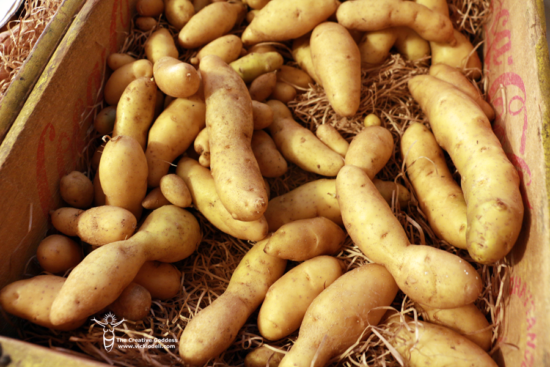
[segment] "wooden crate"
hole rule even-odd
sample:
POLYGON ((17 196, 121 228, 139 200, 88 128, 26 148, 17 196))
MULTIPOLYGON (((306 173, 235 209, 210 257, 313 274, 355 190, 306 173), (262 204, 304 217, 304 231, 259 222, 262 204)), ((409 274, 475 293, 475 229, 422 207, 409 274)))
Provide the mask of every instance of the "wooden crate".
MULTIPOLYGON (((485 59, 489 97, 498 114, 494 127, 509 157, 522 176, 521 189, 527 209, 521 236, 509 257, 512 266, 509 279, 502 296, 506 305, 501 326, 504 331, 497 359, 501 366, 550 366, 550 283, 550 215, 549 211, 550 167, 550 65, 546 40, 543 0, 492 0, 492 13, 486 28, 485 59)), ((79 154, 86 143, 85 136, 92 120, 83 118, 100 98, 100 87, 105 71, 105 58, 120 47, 130 23, 134 0, 88 0, 58 48, 0 148, 0 189, 1 195, 0 230, 0 287, 19 278, 29 258, 34 255, 37 246, 48 228, 48 212, 62 205, 58 190, 59 178, 79 166, 79 154)), ((12 346, 7 342, 4 352, 9 354, 12 346)), ((40 347, 28 346, 29 350, 38 351, 40 347)), ((8 334, 10 329, 4 328, 0 333, 8 334)))

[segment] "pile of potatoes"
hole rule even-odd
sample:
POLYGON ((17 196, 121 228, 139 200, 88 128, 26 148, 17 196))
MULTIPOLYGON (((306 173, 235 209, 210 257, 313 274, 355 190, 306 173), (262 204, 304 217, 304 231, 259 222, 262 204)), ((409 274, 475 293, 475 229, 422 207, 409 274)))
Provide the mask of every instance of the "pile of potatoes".
POLYGON ((324 366, 370 332, 370 327, 383 322, 394 335, 387 340, 411 366, 465 365, 496 366, 487 353, 491 345, 492 329, 482 312, 474 304, 483 289, 482 278, 471 264, 452 253, 426 245, 413 245, 389 205, 407 208, 411 195, 404 186, 375 178, 394 154, 394 139, 375 114, 366 116, 364 128, 349 143, 328 123, 319 126, 315 134, 297 121, 286 104, 315 83, 323 87, 332 109, 341 117, 355 117, 361 101, 361 69, 383 64, 393 46, 407 59, 420 60, 432 54, 430 73, 410 78, 409 90, 426 115, 430 126, 412 122, 398 144, 419 204, 438 238, 467 251, 480 264, 491 264, 503 258, 513 246, 521 228, 523 212, 518 176, 491 129, 494 110, 461 71, 470 70, 475 78, 481 75, 481 64, 468 39, 452 27, 446 0, 368 0, 340 2, 336 0, 252 0, 240 1, 138 0, 136 27, 151 33, 144 47, 146 58, 138 60, 127 54, 111 54, 107 60, 112 72, 104 87, 105 107, 94 120, 95 129, 105 136, 92 161, 94 183, 77 171, 62 178, 59 191, 68 206, 51 213, 52 224, 59 233, 44 239, 36 255, 46 274, 14 283, 1 290, 0 301, 6 311, 49 328, 72 330, 107 308, 122 318, 139 321, 149 313, 152 298, 169 299, 181 291, 181 274, 171 263, 190 257, 202 241, 200 225, 193 213, 198 212, 220 231, 239 239, 256 242, 242 259, 223 294, 191 319, 180 335, 179 356, 186 365, 204 365, 227 350, 251 315, 258 309, 257 326, 267 345, 300 330, 296 342, 284 356, 265 346, 248 354, 244 366, 324 366), (267 178, 282 177, 290 164, 323 177, 270 200, 267 178), (424 310, 427 320, 420 322, 386 311, 400 290, 424 310), (347 235, 372 263, 349 270, 337 257, 347 235), (448 152, 463 181, 458 186, 447 167, 442 149, 448 152), (93 245, 95 249, 82 260, 82 250, 71 237, 93 245), (156 22, 162 14, 178 33, 176 37, 156 22), (293 60, 285 59, 273 44, 290 46, 293 60), (182 49, 197 50, 187 64, 179 59, 182 49), (241 38, 230 32, 247 23, 241 38), (48 294, 39 301, 29 302, 40 291, 48 294), (299 263, 286 273, 288 260, 299 263))

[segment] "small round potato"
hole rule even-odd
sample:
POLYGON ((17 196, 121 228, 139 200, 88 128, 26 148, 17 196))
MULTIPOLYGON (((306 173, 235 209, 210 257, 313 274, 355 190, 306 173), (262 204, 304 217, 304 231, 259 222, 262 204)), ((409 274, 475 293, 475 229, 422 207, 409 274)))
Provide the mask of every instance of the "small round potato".
POLYGON ((60 192, 63 199, 66 202, 70 205, 76 208, 85 209, 90 208, 93 202, 94 196, 94 188, 90 179, 80 172, 74 171, 61 178, 60 183, 60 192))
POLYGON ((291 101, 296 97, 297 92, 295 88, 288 84, 284 82, 277 82, 270 97, 272 99, 278 100, 286 104, 291 101))
POLYGON ((251 99, 257 101, 262 102, 266 100, 272 93, 277 83, 277 77, 274 72, 270 72, 259 76, 252 82, 249 88, 251 99))
POLYGON ((99 133, 104 135, 109 134, 113 131, 114 126, 116 118, 116 106, 108 106, 100 111, 97 115, 94 121, 94 127, 99 133))
POLYGON ((146 317, 149 313, 151 307, 152 301, 151 295, 145 287, 135 283, 130 283, 123 291, 121 294, 108 308, 115 313, 118 317, 134 321, 139 321, 146 317))
POLYGON ((198 90, 201 82, 201 78, 195 68, 191 65, 169 56, 165 56, 157 60, 154 65, 154 77, 157 84, 161 91, 170 96, 178 98, 186 98, 195 94, 198 90))
POLYGON ((172 37, 169 31, 165 28, 160 28, 152 34, 147 40, 144 45, 145 52, 147 59, 154 63, 163 57, 168 56, 172 57, 176 59, 179 57, 179 54, 172 37))
POLYGON ((141 59, 129 64, 127 64, 115 70, 106 83, 104 90, 104 98, 108 105, 116 105, 128 85, 137 78, 144 77, 151 78, 153 75, 153 64, 148 60, 141 59))
POLYGON ((270 106, 264 103, 253 100, 252 102, 253 112, 253 116, 254 130, 260 130, 264 129, 268 127, 273 123, 273 119, 274 115, 272 110, 270 106))
POLYGON ((162 193, 167 200, 174 205, 178 206, 183 208, 191 206, 192 200, 189 190, 185 182, 182 178, 175 174, 168 174, 163 177, 160 181, 160 188, 162 193))
POLYGON ((166 300, 174 297, 181 291, 181 280, 182 274, 174 265, 157 261, 148 261, 143 264, 133 281, 143 286, 150 292, 152 297, 156 299, 166 300))
POLYGON ((137 60, 133 57, 127 54, 121 53, 112 53, 107 59, 107 63, 108 65, 113 71, 125 65, 133 62, 137 60))
POLYGON ((65 236, 55 234, 47 237, 43 240, 40 243, 37 250, 37 258, 42 268, 46 271, 55 274, 61 274, 74 267, 82 260, 82 249, 72 240, 65 236))
POLYGON ((142 16, 149 17, 156 17, 162 14, 164 7, 164 2, 161 0, 137 0, 136 5, 136 9, 138 13, 142 16))
POLYGON ((381 126, 381 121, 379 117, 377 115, 373 114, 370 114, 366 116, 364 120, 364 125, 365 127, 376 126, 381 126))
POLYGON ((194 6, 191 1, 187 0, 165 0, 165 15, 169 23, 177 29, 180 30, 191 18, 195 13, 194 6))
POLYGON ((147 194, 147 195, 142 202, 142 206, 146 209, 153 210, 165 205, 170 205, 170 203, 164 196, 159 186, 147 194))
POLYGON ((135 22, 137 28, 141 30, 142 31, 146 32, 150 31, 156 27, 158 22, 155 18, 151 17, 138 17, 135 22))
POLYGON ((264 130, 256 130, 253 134, 251 144, 251 146, 261 172, 263 176, 273 178, 282 176, 287 171, 288 166, 286 161, 278 150, 270 136, 264 130))

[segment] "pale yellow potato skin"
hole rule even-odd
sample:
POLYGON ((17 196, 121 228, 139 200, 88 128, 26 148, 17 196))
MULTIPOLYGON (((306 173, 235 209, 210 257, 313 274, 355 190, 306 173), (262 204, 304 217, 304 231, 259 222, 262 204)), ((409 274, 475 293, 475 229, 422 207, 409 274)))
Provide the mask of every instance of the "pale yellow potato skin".
POLYGON ((288 65, 282 65, 277 71, 276 76, 278 81, 284 82, 289 84, 295 87, 299 87, 304 89, 308 89, 311 83, 313 85, 313 80, 306 72, 288 65))
POLYGON ((235 219, 246 221, 254 221, 261 218, 267 207, 268 200, 261 173, 250 145, 253 132, 253 112, 252 103, 247 87, 239 75, 227 64, 221 59, 214 55, 208 55, 203 58, 200 64, 200 69, 204 85, 206 101, 206 123, 208 130, 211 155, 211 170, 220 200, 235 219))
POLYGON ((335 179, 322 179, 309 182, 287 193, 271 199, 265 214, 271 232, 277 231, 282 226, 288 223, 299 220, 304 219, 314 218, 319 216, 324 217, 339 225, 343 225, 340 209, 336 196, 335 179))
POLYGON ((254 18, 249 26, 243 32, 242 38, 244 45, 251 45, 265 41, 284 41, 298 38, 309 32, 316 26, 327 19, 334 13, 340 4, 338 0, 279 0, 277 1, 270 1, 254 18))
POLYGON ((429 70, 429 74, 455 86, 465 93, 475 101, 484 112, 490 121, 495 120, 495 112, 492 106, 486 102, 478 89, 461 73, 459 69, 453 67, 445 64, 439 64, 435 65, 432 65, 429 70))
POLYGON ((446 43, 430 42, 432 53, 432 65, 443 64, 462 69, 474 69, 472 76, 477 79, 481 77, 482 67, 481 61, 477 53, 478 52, 472 52, 474 48, 469 39, 460 32, 454 29, 454 36, 457 41, 455 45, 450 45, 446 43))
POLYGON ((474 100, 450 84, 428 75, 413 77, 409 82, 409 89, 413 97, 417 101, 428 118, 437 142, 451 157, 461 176, 461 185, 467 204, 467 229, 466 238, 469 253, 476 262, 487 264, 500 260, 511 250, 517 239, 522 226, 524 210, 523 203, 519 188, 519 174, 506 155, 499 141, 492 130, 490 122, 474 100))
POLYGON ((344 231, 336 224, 330 220, 324 217, 317 217, 313 218, 296 220, 283 225, 270 237, 264 251, 270 255, 285 259, 299 262, 311 259, 317 256, 326 255, 336 255, 343 245, 346 235, 344 231))
POLYGON ((124 91, 129 84, 136 79, 142 77, 151 78, 153 75, 153 64, 148 60, 144 60, 142 59, 122 66, 113 72, 113 73, 106 82, 104 90, 104 98, 108 105, 117 105, 124 91))
POLYGON ((168 56, 172 57, 176 59, 179 57, 179 53, 177 49, 174 41, 169 31, 165 28, 160 28, 151 34, 145 43, 144 48, 147 59, 151 61, 154 64, 163 57, 168 56))
POLYGON ((332 256, 318 256, 302 263, 292 269, 280 278, 269 288, 259 313, 257 322, 260 333, 265 339, 272 340, 282 339, 298 329, 310 304, 320 293, 343 274, 343 263, 332 256))
POLYGON ((201 241, 202 236, 198 222, 193 215, 183 209, 171 205, 167 205, 153 211, 145 220, 136 234, 127 240, 112 243, 101 247, 90 253, 70 274, 54 302, 51 309, 50 318, 53 324, 57 325, 87 317, 99 311, 113 302, 132 281, 145 262, 156 260, 166 262, 176 262, 189 256, 194 252, 201 241))
POLYGON ((242 1, 247 4, 250 8, 259 10, 266 6, 269 2, 271 0, 244 0, 246 1, 242 1))
POLYGON ((319 139, 333 150, 345 158, 345 156, 349 148, 349 144, 332 125, 327 123, 317 126, 316 135, 319 139))
POLYGON ((270 96, 274 89, 277 82, 277 77, 275 73, 272 72, 270 73, 263 74, 253 80, 249 88, 249 92, 252 100, 262 102, 266 100, 270 96))
POLYGON ((177 98, 186 98, 192 96, 198 91, 201 81, 201 79, 197 71, 192 65, 188 64, 169 56, 166 56, 159 59, 155 63, 153 68, 155 81, 161 91, 170 96, 177 98))
POLYGON ((406 59, 415 61, 430 55, 431 53, 430 44, 416 33, 415 31, 409 28, 405 27, 397 27, 396 31, 397 33, 397 37, 395 45, 397 49, 406 59))
POLYGON ((323 143, 309 130, 302 126, 293 119, 290 111, 281 101, 271 100, 266 103, 272 108, 274 115, 274 122, 269 126, 269 130, 278 149, 283 155, 285 159, 297 165, 301 168, 309 172, 313 172, 325 176, 334 177, 344 164, 343 158, 323 143))
POLYGON ((175 99, 161 114, 153 124, 149 132, 148 144, 145 154, 147 159, 148 171, 147 183, 149 187, 158 187, 163 176, 167 174, 170 167, 170 163, 180 155, 185 152, 199 133, 205 126, 205 119, 206 107, 204 101, 195 95, 186 99, 175 99))
POLYGON ((390 318, 390 332, 396 333, 394 338, 389 337, 387 340, 402 356, 409 366, 414 367, 443 366, 472 367, 470 366, 489 367, 497 367, 496 362, 482 349, 477 345, 463 336, 451 330, 441 326, 419 321, 415 322, 406 316, 407 327, 401 324, 398 317, 390 318))
POLYGON ((263 130, 256 130, 253 134, 251 144, 252 150, 259 166, 262 176, 272 178, 282 176, 288 169, 287 163, 281 154, 277 149, 271 137, 263 130))
POLYGON ((316 75, 311 55, 310 35, 309 33, 295 40, 294 41, 292 47, 292 54, 295 60, 302 69, 306 71, 311 78, 314 79, 317 84, 322 86, 322 82, 320 78, 316 75))
POLYGON ((349 1, 342 4, 338 9, 336 14, 339 23, 346 28, 364 31, 376 31, 388 28, 400 26, 404 26, 412 29, 416 32, 424 39, 428 41, 443 42, 454 42, 454 31, 452 23, 448 17, 412 1, 394 0, 381 1, 375 0, 363 0, 361 1, 349 1))
POLYGON ((365 127, 376 126, 381 126, 381 122, 380 118, 376 115, 371 113, 366 116, 364 120, 364 125, 365 127))
POLYGON ((189 190, 184 180, 180 177, 175 174, 170 174, 163 176, 160 182, 160 188, 163 195, 172 204, 183 208, 191 206, 192 200, 189 190))
POLYGON ((383 181, 378 179, 374 179, 373 183, 381 195, 391 207, 393 196, 393 192, 398 192, 396 199, 395 197, 396 202, 400 207, 402 209, 406 208, 411 199, 410 193, 402 184, 387 181, 383 181))
POLYGON ((77 265, 82 259, 82 248, 69 238, 61 235, 54 234, 47 237, 41 241, 37 249, 36 257, 42 269, 50 273, 63 275, 63 273, 77 265))
POLYGON ((340 277, 315 298, 307 310, 301 326, 298 338, 293 346, 280 363, 279 367, 310 367, 315 357, 315 366, 325 366, 330 359, 338 355, 354 344, 369 325, 377 325, 384 314, 384 309, 373 310, 379 307, 389 306, 397 294, 398 288, 392 277, 384 267, 376 264, 368 264, 348 272, 340 277))
POLYGON ((125 65, 133 62, 137 60, 133 57, 127 54, 121 53, 114 53, 110 55, 109 55, 107 59, 107 64, 113 71, 125 65))
POLYGON ((261 75, 267 73, 277 70, 278 68, 282 66, 284 61, 281 55, 277 52, 265 52, 259 53, 253 52, 255 53, 250 53, 230 63, 230 65, 245 82, 249 83, 261 75))
POLYGON ((198 64, 203 57, 207 55, 215 55, 219 57, 223 60, 228 64, 234 61, 240 56, 242 48, 242 43, 241 39, 237 36, 230 34, 218 38, 209 43, 202 48, 198 53, 195 58, 191 60, 193 63, 198 64))
POLYGON ((277 100, 285 104, 287 104, 295 98, 297 93, 296 89, 291 85, 284 82, 277 82, 270 96, 271 99, 277 100))
POLYGON ((492 342, 492 329, 484 314, 474 304, 470 304, 462 307, 451 309, 434 309, 426 306, 422 306, 428 321, 432 323, 440 325, 450 329, 460 334, 473 342, 487 352, 490 350, 492 342))
POLYGON ((134 282, 143 286, 148 290, 153 298, 164 300, 175 297, 181 291, 181 280, 182 274, 174 265, 157 261, 147 261, 141 267, 132 282, 134 282))
POLYGON ((193 201, 193 206, 198 210, 217 228, 223 232, 243 240, 258 241, 264 239, 268 233, 268 225, 264 216, 255 221, 244 222, 234 219, 221 202, 211 172, 196 161, 192 159, 184 157, 178 162, 178 166, 176 171, 177 175, 184 179, 190 191, 193 201))
POLYGON ((268 362, 268 367, 277 367, 285 354, 279 353, 265 346, 263 346, 253 350, 253 351, 247 354, 244 361, 244 367, 265 367, 268 362))
POLYGON ((437 236, 455 247, 466 249, 467 209, 462 190, 453 178, 448 168, 442 151, 432 133, 423 124, 415 123, 409 126, 403 135, 401 141, 401 153, 406 163, 408 177, 416 192, 420 207, 425 214, 432 229, 437 236))
POLYGON ((72 206, 81 209, 86 209, 91 207, 94 197, 94 188, 90 179, 79 171, 74 171, 62 177, 60 181, 60 193, 63 200, 72 206))
POLYGON ((359 48, 347 30, 338 23, 326 22, 319 25, 313 30, 311 38, 311 55, 315 73, 321 80, 328 99, 335 112, 339 115, 345 117, 351 117, 356 113, 360 103, 361 89, 361 58, 359 48))
POLYGON ((375 175, 384 167, 393 154, 394 146, 393 138, 391 134, 387 129, 380 126, 372 126, 364 129, 354 137, 345 156, 345 161, 346 165, 352 165, 360 168, 367 173, 370 179, 374 179, 375 175))
POLYGON ((449 18, 449 9, 448 5, 447 0, 413 0, 418 4, 423 5, 434 11, 435 11, 449 18))
POLYGON ((160 187, 156 187, 148 193, 142 202, 142 206, 146 209, 153 210, 165 205, 169 205, 171 204, 164 196, 161 191, 160 187))
POLYGON ((481 278, 477 272, 469 263, 455 255, 433 247, 421 245, 410 245, 406 234, 386 202, 379 193, 367 174, 356 166, 345 166, 340 172, 336 180, 336 190, 344 224, 350 236, 354 242, 368 258, 374 262, 385 266, 395 279, 401 290, 413 300, 431 307, 444 308, 455 308, 474 302, 482 291, 483 287, 481 278))
POLYGON ((181 335, 179 353, 184 362, 193 365, 203 365, 209 360, 216 357, 228 348, 235 339, 239 331, 249 317, 262 302, 270 286, 283 275, 286 265, 286 260, 279 259, 268 255, 263 252, 266 241, 264 240, 254 245, 243 258, 233 273, 226 291, 210 305, 201 311, 189 322, 181 335))
POLYGON ((195 9, 193 3, 188 0, 165 0, 165 15, 168 22, 178 30, 181 30, 183 27, 191 18, 195 13, 195 9))
POLYGON ((143 150, 145 150, 148 131, 154 119, 157 91, 157 85, 151 78, 138 78, 130 83, 125 90, 117 106, 116 115, 116 120, 113 131, 112 138, 114 139, 119 136, 124 136, 133 138, 140 144, 143 150))
POLYGON ((99 246, 129 238, 135 231, 137 222, 135 217, 130 211, 117 206, 105 205, 92 208, 85 211, 78 211, 72 208, 59 208, 51 213, 52 225, 59 231, 68 236, 77 236, 84 241, 93 245, 99 246))
POLYGON ((181 30, 178 36, 178 41, 179 45, 185 48, 196 48, 205 45, 226 34, 233 28, 244 9, 243 5, 238 3, 220 2, 216 2, 206 6, 192 17, 189 21, 181 30))
POLYGON ((208 129, 204 128, 197 136, 194 142, 194 148, 196 153, 200 154, 199 163, 204 167, 210 167, 210 149, 208 133, 208 129))
POLYGON ((125 288, 121 294, 112 304, 108 306, 108 309, 114 313, 117 317, 126 319, 127 320, 138 321, 143 319, 149 315, 150 310, 152 303, 152 297, 148 290, 139 284, 132 282, 125 288))
POLYGON ((9 284, 0 291, 0 305, 4 311, 37 324, 51 329, 64 331, 73 330, 79 327, 87 321, 87 317, 67 323, 56 325, 52 324, 50 317, 50 310, 53 302, 66 280, 65 278, 59 276, 49 275, 40 275, 29 279, 21 280, 9 284))
POLYGON ((253 114, 253 120, 254 130, 261 130, 267 128, 272 124, 274 115, 272 110, 270 106, 264 103, 258 101, 252 100, 253 114))

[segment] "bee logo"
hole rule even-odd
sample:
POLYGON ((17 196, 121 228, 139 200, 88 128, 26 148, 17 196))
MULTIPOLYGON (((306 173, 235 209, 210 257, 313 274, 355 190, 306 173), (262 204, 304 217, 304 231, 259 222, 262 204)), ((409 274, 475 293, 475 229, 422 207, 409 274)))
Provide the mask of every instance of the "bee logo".
POLYGON ((109 352, 113 349, 115 337, 114 329, 125 321, 124 317, 121 321, 117 322, 116 317, 113 313, 109 312, 109 313, 105 315, 102 321, 96 320, 95 318, 91 320, 97 324, 103 327, 103 340, 105 351, 109 352))

